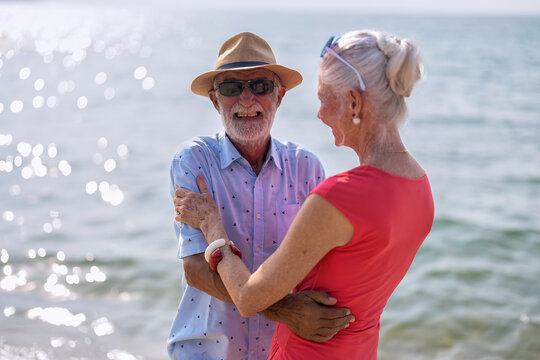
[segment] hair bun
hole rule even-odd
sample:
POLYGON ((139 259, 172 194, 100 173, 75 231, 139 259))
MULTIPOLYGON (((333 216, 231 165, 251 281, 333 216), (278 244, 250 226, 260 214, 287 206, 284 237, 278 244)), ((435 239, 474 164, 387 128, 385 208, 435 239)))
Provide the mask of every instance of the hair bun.
POLYGON ((392 35, 382 33, 377 38, 377 45, 383 54, 387 57, 388 61, 386 68, 386 76, 393 92, 397 95, 405 97, 409 96, 415 84, 423 76, 423 63, 417 48, 412 42, 406 39, 402 40, 392 35))
POLYGON ((379 48, 387 58, 391 58, 399 49, 401 44, 401 39, 398 38, 394 36, 388 35, 383 35, 377 39, 377 44, 379 48))

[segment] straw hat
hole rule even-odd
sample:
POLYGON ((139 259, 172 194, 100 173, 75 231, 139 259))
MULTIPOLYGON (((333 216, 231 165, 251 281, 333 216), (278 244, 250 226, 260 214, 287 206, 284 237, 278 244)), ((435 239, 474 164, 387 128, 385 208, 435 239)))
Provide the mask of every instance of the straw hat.
POLYGON ((281 83, 287 91, 302 83, 302 77, 300 73, 296 71, 280 65, 278 65, 272 50, 266 41, 253 33, 243 32, 232 37, 223 44, 219 52, 218 57, 214 71, 207 72, 197 77, 191 84, 191 89, 193 93, 203 96, 208 97, 208 93, 213 87, 213 80, 218 74, 229 71, 234 71, 261 68, 270 70, 279 76, 281 83))

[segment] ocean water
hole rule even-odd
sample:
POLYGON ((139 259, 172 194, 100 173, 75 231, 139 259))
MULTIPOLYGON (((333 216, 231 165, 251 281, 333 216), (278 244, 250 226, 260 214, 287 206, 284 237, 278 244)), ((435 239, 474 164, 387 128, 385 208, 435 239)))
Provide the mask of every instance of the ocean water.
POLYGON ((356 29, 379 29, 415 39, 425 59, 427 76, 415 89, 409 103, 409 121, 401 128, 406 145, 428 172, 435 196, 436 214, 434 226, 405 279, 392 296, 382 317, 379 352, 381 359, 540 359, 540 86, 540 18, 410 16, 303 12, 195 11, 167 2, 3 2, 0 6, 0 359, 167 359, 165 343, 180 297, 181 263, 175 258, 177 245, 172 225, 173 211, 169 194, 169 163, 177 147, 197 135, 214 133, 220 129, 219 117, 207 99, 192 94, 188 87, 195 76, 212 68, 222 41, 239 31, 252 31, 264 37, 273 47, 280 63, 299 69, 304 76, 304 84, 287 94, 278 112, 272 135, 299 143, 317 153, 329 176, 358 165, 352 150, 334 147, 330 130, 317 119, 316 83, 320 49, 329 36, 356 29))

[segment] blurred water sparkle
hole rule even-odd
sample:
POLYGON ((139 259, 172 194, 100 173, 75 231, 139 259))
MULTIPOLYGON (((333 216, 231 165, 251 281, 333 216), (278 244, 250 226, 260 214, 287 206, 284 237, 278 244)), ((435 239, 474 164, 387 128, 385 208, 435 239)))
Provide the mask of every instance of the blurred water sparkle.
POLYGON ((434 228, 407 277, 391 299, 382 319, 380 355, 381 359, 538 359, 537 329, 540 310, 538 287, 532 286, 540 276, 537 259, 540 254, 539 173, 539 121, 540 117, 539 30, 538 19, 375 16, 362 14, 262 13, 235 13, 187 12, 179 2, 168 5, 138 2, 47 2, 0 2, 0 150, 0 309, 0 359, 165 359, 164 343, 180 296, 180 265, 177 260, 169 190, 168 164, 177 146, 196 135, 208 135, 219 129, 219 119, 209 100, 190 94, 189 85, 194 76, 213 68, 219 44, 236 32, 249 30, 260 34, 272 44, 280 63, 301 70, 305 83, 285 96, 272 132, 278 139, 299 142, 320 157, 329 175, 357 165, 354 155, 333 147, 329 130, 317 120, 316 84, 320 45, 330 35, 361 27, 390 30, 417 39, 426 60, 429 77, 410 98, 410 120, 403 129, 407 146, 427 170, 436 196, 437 216, 434 228))

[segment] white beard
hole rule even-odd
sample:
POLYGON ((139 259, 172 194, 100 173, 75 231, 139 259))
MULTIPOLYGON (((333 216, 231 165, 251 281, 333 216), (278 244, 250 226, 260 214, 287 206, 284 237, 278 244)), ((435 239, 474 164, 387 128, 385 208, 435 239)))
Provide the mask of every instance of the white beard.
POLYGON ((222 119, 227 133, 231 138, 231 139, 241 143, 263 141, 269 136, 273 122, 273 118, 275 114, 275 109, 271 109, 271 113, 263 113, 263 109, 259 104, 255 104, 247 109, 239 104, 235 104, 230 111, 230 114, 222 114, 222 119), (261 112, 262 119, 250 120, 240 120, 235 118, 235 113, 244 114, 255 113, 257 112, 261 112))

